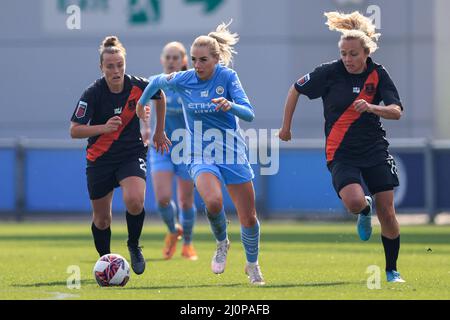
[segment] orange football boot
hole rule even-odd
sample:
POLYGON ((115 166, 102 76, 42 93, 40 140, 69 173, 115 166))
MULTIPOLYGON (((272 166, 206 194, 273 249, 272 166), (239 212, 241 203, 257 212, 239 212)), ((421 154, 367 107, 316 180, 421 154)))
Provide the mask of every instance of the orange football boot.
POLYGON ((198 257, 195 249, 192 244, 183 244, 182 251, 181 255, 185 258, 193 261, 198 260, 198 257))
POLYGON ((167 260, 171 259, 174 254, 176 250, 177 241, 181 239, 183 232, 182 227, 178 224, 175 225, 176 229, 176 233, 168 233, 165 238, 165 244, 163 250, 163 256, 165 260, 167 260))

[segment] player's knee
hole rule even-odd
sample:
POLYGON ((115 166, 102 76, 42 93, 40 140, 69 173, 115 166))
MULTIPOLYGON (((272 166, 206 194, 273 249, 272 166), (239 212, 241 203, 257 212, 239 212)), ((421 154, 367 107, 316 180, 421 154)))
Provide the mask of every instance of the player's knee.
POLYGON ((392 206, 386 205, 387 206, 380 205, 382 206, 377 206, 377 215, 380 221, 383 225, 393 225, 397 223, 395 212, 392 206))
POLYGON ((212 214, 217 214, 222 210, 223 204, 222 199, 219 197, 212 197, 210 198, 205 200, 205 204, 209 213, 212 214))
POLYGON ((111 224, 111 217, 94 217, 93 222, 97 229, 102 230, 106 230, 111 224))
POLYGON ((189 198, 180 198, 179 201, 179 207, 184 211, 191 209, 193 206, 193 199, 189 198))
POLYGON ((134 195, 125 198, 125 204, 127 209, 130 214, 136 214, 136 215, 141 213, 143 209, 144 205, 144 197, 142 197, 138 195, 134 195))
POLYGON ((242 216, 241 215, 240 221, 242 226, 246 228, 250 228, 254 226, 257 222, 256 214, 250 214, 252 215, 242 216))
POLYGON ((352 197, 350 198, 344 199, 344 204, 348 211, 353 214, 357 214, 361 212, 367 205, 367 203, 365 199, 364 198, 352 197))
POLYGON ((172 200, 170 196, 160 196, 162 197, 158 197, 157 202, 159 207, 164 207, 165 209, 165 207, 169 206, 169 205, 171 201, 172 200))
POLYGON ((378 213, 381 213, 383 216, 394 215, 395 211, 393 204, 394 203, 377 203, 376 208, 378 213))

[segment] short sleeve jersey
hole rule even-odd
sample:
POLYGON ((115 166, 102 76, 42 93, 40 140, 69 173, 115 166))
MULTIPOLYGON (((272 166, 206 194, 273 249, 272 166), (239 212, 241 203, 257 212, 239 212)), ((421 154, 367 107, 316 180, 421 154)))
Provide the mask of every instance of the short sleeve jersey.
MULTIPOLYGON (((114 116, 120 116, 122 120, 122 124, 117 131, 88 138, 87 153, 87 162, 88 166, 95 166, 114 163, 118 163, 135 155, 146 151, 140 131, 140 123, 139 119, 136 115, 136 105, 144 90, 148 83, 147 79, 126 75, 125 76, 123 92, 115 94, 110 91, 104 78, 99 79, 87 88, 79 100, 71 119, 71 121, 81 124, 100 125, 107 123, 108 120, 114 116)), ((160 90, 151 98, 154 99, 160 99, 160 90)))
POLYGON ((375 63, 368 57, 366 71, 360 74, 349 74, 341 60, 324 64, 318 67, 312 72, 299 79, 294 85, 298 92, 305 95, 310 99, 322 98, 325 121, 326 149, 326 156, 328 165, 335 160, 362 167, 368 167, 384 162, 388 154, 387 148, 389 144, 386 138, 386 133, 380 121, 380 117, 372 113, 365 112, 361 114, 354 110, 353 104, 356 100, 363 99, 372 104, 378 105, 382 102, 386 105, 395 104, 403 108, 398 92, 388 73, 383 66, 375 63))

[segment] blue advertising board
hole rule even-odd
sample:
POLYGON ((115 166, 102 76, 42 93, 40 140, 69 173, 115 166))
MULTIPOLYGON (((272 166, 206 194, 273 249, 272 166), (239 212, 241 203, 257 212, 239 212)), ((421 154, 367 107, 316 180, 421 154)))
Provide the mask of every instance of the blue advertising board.
POLYGON ((15 179, 15 170, 16 166, 15 161, 15 149, 4 149, 0 149, 0 207, 0 211, 13 211, 15 208, 15 190, 16 186, 15 179))

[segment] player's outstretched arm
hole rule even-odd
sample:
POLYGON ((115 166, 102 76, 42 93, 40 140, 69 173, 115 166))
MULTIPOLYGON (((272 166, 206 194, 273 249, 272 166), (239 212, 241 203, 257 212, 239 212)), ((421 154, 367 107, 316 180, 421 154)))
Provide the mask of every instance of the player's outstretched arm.
POLYGON ((164 73, 161 73, 161 74, 153 76, 149 78, 149 83, 145 89, 140 99, 139 100, 138 105, 144 106, 148 104, 149 100, 159 91, 157 90, 163 89, 167 86, 170 79, 172 75, 168 75, 164 73))
MULTIPOLYGON (((169 79, 172 76, 163 73, 158 75, 150 77, 149 82, 137 104, 136 113, 141 120, 148 121, 150 116, 150 108, 148 105, 150 99, 161 89, 167 87, 169 79)), ((165 106, 165 99, 164 104, 165 106)))
POLYGON ((282 127, 279 132, 279 138, 283 141, 287 141, 291 140, 291 126, 293 117, 296 107, 300 93, 293 87, 295 86, 291 86, 286 99, 282 127))
POLYGON ((161 99, 155 100, 156 118, 155 133, 153 137, 153 142, 156 150, 162 154, 169 151, 169 146, 171 145, 171 141, 167 137, 165 133, 165 125, 166 103, 166 98, 164 92, 165 91, 161 91, 161 99))

